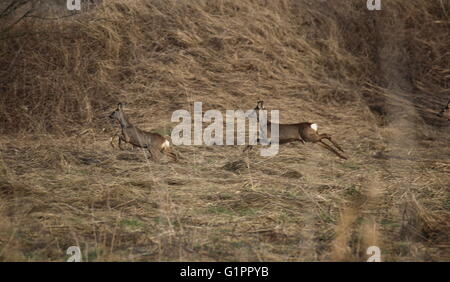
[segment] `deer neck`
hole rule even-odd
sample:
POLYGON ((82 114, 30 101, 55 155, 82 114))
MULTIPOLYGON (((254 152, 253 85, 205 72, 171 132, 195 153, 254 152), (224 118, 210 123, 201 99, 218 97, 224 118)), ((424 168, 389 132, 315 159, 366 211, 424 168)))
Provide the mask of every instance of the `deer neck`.
POLYGON ((119 117, 119 122, 121 126, 121 128, 126 128, 132 126, 125 114, 124 113, 120 119, 119 117))

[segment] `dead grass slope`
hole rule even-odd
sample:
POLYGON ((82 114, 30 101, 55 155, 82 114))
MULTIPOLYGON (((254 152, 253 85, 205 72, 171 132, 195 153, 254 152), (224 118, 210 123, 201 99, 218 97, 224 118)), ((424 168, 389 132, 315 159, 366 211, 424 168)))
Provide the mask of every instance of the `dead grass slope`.
POLYGON ((55 21, 26 19, 0 39, 0 260, 65 260, 67 246, 81 246, 84 260, 187 260, 294 261, 367 260, 367 246, 380 245, 383 260, 402 261, 448 260, 450 157, 448 123, 434 117, 434 110, 449 99, 449 1, 383 1, 383 11, 368 12, 363 1, 233 1, 117 1, 108 1, 80 15, 55 21), (128 102, 131 119, 142 128, 169 133, 171 111, 182 108, 192 110, 193 101, 202 101, 205 109, 250 109, 257 99, 264 99, 271 109, 281 109, 281 121, 313 120, 342 143, 351 159, 344 162, 312 145, 287 144, 274 158, 262 158, 254 152, 243 156, 240 147, 177 147, 185 159, 179 164, 148 162, 141 151, 116 151, 107 143, 113 129, 106 117, 118 101, 128 102))

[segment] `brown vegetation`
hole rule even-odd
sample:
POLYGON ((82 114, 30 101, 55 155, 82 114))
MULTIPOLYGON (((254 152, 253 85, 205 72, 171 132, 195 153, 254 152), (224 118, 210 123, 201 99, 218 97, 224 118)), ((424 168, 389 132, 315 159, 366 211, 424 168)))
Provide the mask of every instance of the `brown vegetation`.
POLYGON ((380 247, 383 261, 449 261, 450 155, 448 121, 437 117, 436 112, 449 98, 450 52, 449 1, 383 1, 383 11, 368 11, 364 1, 163 0, 110 0, 74 16, 64 17, 66 11, 54 10, 59 20, 43 19, 50 12, 40 9, 36 17, 26 17, 12 26, 12 14, 0 19, 0 233, 0 261, 59 261, 68 259, 65 252, 69 246, 80 245, 84 260, 140 260, 161 261, 185 260, 294 261, 367 260, 366 248, 374 244, 380 247), (138 127, 167 135, 174 125, 170 121, 171 113, 179 108, 191 111, 193 101, 202 101, 205 109, 251 109, 259 98, 280 112, 281 123, 312 121, 337 138, 350 157, 346 162, 307 144, 284 145, 276 157, 264 158, 253 152, 242 156, 242 148, 235 146, 180 146, 176 148, 185 159, 178 163, 149 163, 141 151, 122 151, 112 149, 108 141, 117 128, 107 117, 119 100, 129 103, 129 115, 138 127))

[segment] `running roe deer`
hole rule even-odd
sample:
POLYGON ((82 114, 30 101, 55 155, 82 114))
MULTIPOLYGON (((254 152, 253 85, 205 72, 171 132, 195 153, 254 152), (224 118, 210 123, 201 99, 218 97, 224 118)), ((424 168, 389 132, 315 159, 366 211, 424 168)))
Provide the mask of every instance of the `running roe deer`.
MULTIPOLYGON (((308 142, 315 143, 332 152, 342 159, 348 159, 332 147, 323 141, 323 139, 328 139, 339 151, 344 152, 342 148, 334 141, 332 140, 331 135, 325 133, 319 134, 317 124, 313 123, 305 122, 300 123, 292 124, 279 124, 279 144, 283 144, 298 141, 304 143, 308 142)), ((258 101, 255 108, 257 120, 259 123, 259 111, 264 110, 263 101, 258 101)), ((270 136, 271 127, 271 123, 267 119, 267 136, 270 136)), ((251 148, 253 146, 249 145, 243 150, 245 151, 251 148)), ((256 141, 259 142, 260 138, 256 141)))
POLYGON ((124 112, 122 103, 119 103, 117 109, 108 117, 119 121, 121 128, 121 133, 119 136, 119 146, 121 149, 121 141, 129 143, 135 147, 146 148, 149 152, 153 160, 158 161, 162 152, 171 157, 174 161, 178 161, 178 156, 171 150, 169 141, 158 133, 153 133, 144 131, 135 126, 129 122, 124 112))
POLYGON ((450 119, 450 101, 449 101, 446 106, 447 107, 444 107, 441 111, 437 113, 437 116, 442 117, 446 117, 449 121, 450 119))

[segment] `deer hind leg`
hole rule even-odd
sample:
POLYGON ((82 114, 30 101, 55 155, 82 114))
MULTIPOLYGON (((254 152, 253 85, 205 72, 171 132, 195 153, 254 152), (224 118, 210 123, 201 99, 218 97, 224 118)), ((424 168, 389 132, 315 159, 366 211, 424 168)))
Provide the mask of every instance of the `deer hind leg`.
POLYGON ((151 148, 148 149, 148 150, 150 154, 150 158, 154 161, 157 162, 159 162, 161 154, 159 150, 151 148))
POLYGON ((162 149, 165 154, 170 157, 176 162, 180 159, 179 158, 177 154, 172 150, 173 149, 169 147, 165 147, 162 149))
POLYGON ((325 143, 321 140, 319 140, 319 141, 315 143, 330 151, 337 155, 339 157, 343 159, 347 159, 348 158, 342 155, 329 145, 325 143))
POLYGON ((320 140, 324 139, 328 139, 334 146, 342 152, 344 152, 344 150, 333 140, 332 139, 331 135, 324 133, 326 134, 321 134, 320 136, 320 140))
POLYGON ((171 151, 169 152, 168 153, 169 157, 170 157, 172 158, 174 162, 178 162, 179 158, 179 157, 175 152, 171 151))
POLYGON ((162 143, 161 147, 160 152, 162 152, 171 158, 176 162, 178 161, 178 156, 173 150, 170 146, 170 142, 167 140, 166 140, 162 143))

